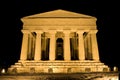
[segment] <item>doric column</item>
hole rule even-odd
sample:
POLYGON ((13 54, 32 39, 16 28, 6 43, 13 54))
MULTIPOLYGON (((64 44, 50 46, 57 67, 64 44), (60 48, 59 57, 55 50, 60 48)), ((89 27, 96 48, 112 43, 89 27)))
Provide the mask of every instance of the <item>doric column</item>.
POLYGON ((67 61, 71 60, 70 51, 70 36, 69 38, 70 32, 68 31, 64 31, 64 60, 67 61))
POLYGON ((54 31, 50 31, 50 48, 49 59, 50 61, 54 61, 55 59, 55 44, 56 40, 55 42, 55 36, 56 32, 54 31))
POLYGON ((32 55, 31 57, 32 52, 31 51, 32 47, 31 49, 32 45, 32 35, 30 31, 30 34, 28 36, 28 49, 27 53, 28 51, 27 55, 27 59, 31 60, 32 55))
POLYGON ((93 59, 92 52, 92 45, 91 38, 91 34, 87 34, 86 39, 87 37, 87 60, 92 60, 93 59))
POLYGON ((28 39, 29 31, 25 30, 22 30, 23 35, 22 44, 21 51, 20 60, 27 60, 28 47, 28 39))
POLYGON ((97 30, 93 30, 91 31, 90 32, 91 38, 91 42, 92 46, 91 44, 92 48, 92 52, 93 60, 99 61, 99 55, 98 50, 97 37, 96 36, 97 30))
POLYGON ((35 55, 34 60, 39 61, 37 60, 41 60, 41 36, 42 32, 40 31, 36 31, 36 39, 35 43, 36 41, 35 46, 35 55))
POLYGON ((83 35, 84 31, 80 31, 76 32, 78 33, 78 38, 79 38, 78 42, 79 44, 78 48, 79 54, 79 60, 85 60, 85 51, 84 42, 83 35))

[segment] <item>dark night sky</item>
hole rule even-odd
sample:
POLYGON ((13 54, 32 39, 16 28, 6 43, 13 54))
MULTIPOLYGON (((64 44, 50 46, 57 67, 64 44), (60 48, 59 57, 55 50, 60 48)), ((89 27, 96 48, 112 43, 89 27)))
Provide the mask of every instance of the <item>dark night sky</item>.
POLYGON ((0 59, 0 67, 8 67, 18 61, 19 59, 21 49, 22 35, 22 34, 20 30, 22 29, 22 23, 20 20, 22 17, 35 14, 53 10, 58 9, 62 9, 75 12, 84 14, 94 16, 97 18, 97 27, 99 31, 98 31, 97 35, 99 52, 101 61, 110 66, 119 66, 120 68, 119 61, 120 60, 119 55, 119 32, 120 32, 118 28, 119 28, 119 21, 118 23, 120 16, 118 15, 119 9, 118 8, 117 2, 110 1, 108 2, 104 2, 104 0, 14 0, 16 1, 11 4, 8 3, 10 2, 7 2, 8 4, 3 5, 3 9, 4 8, 1 12, 2 13, 1 17, 1 37, 0 41, 1 45, 0 59))

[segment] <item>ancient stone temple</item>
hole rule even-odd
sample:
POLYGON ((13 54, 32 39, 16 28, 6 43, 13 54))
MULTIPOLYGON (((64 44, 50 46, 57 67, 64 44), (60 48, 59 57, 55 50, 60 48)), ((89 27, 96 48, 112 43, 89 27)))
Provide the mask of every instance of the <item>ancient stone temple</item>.
POLYGON ((95 17, 64 10, 58 9, 59 10, 55 10, 38 14, 27 16, 22 18, 23 26, 22 30, 21 30, 23 34, 22 46, 21 47, 20 60, 10 67, 8 70, 11 73, 68 73, 87 72, 109 72, 109 67, 100 61, 100 58, 98 48, 96 33, 98 32, 96 23, 97 19, 95 17))

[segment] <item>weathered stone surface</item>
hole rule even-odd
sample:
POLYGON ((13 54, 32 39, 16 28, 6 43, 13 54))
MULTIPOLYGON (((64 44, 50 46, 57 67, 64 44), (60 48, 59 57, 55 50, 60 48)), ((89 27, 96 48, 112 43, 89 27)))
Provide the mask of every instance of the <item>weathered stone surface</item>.
POLYGON ((73 73, 65 74, 63 73, 59 74, 61 73, 57 74, 52 74, 54 73, 50 74, 51 73, 47 74, 49 73, 45 74, 17 74, 11 75, 13 74, 8 74, 0 75, 0 80, 118 80, 119 79, 118 74, 119 76, 118 72, 110 72, 106 73, 100 72, 96 72, 98 73, 73 73))
POLYGON ((102 63, 98 62, 86 61, 65 61, 67 62, 63 61, 52 61, 54 62, 46 61, 37 61, 39 62, 31 61, 25 61, 24 63, 20 62, 15 65, 14 64, 11 68, 10 67, 8 71, 11 71, 7 73, 27 73, 25 72, 30 73, 69 73, 84 72, 109 72, 109 68, 102 63))

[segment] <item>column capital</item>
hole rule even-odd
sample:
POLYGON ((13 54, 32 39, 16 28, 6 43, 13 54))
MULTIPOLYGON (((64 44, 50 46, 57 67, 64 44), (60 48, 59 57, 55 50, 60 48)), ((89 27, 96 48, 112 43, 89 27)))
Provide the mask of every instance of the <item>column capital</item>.
POLYGON ((22 33, 30 33, 30 31, 28 30, 21 30, 22 33))
POLYGON ((38 31, 40 30, 34 32, 38 34, 40 34, 44 32, 42 31, 38 31))
POLYGON ((77 32, 77 30, 76 29, 72 29, 71 32, 77 32))
POLYGON ((57 32, 54 30, 49 30, 48 32, 51 34, 55 34, 57 32))
POLYGON ((76 33, 82 34, 86 31, 79 30, 75 32, 78 32, 76 33))
POLYGON ((68 30, 64 30, 63 32, 65 35, 65 36, 70 34, 72 32, 68 30))
POLYGON ((89 34, 93 34, 98 32, 98 30, 91 30, 90 29, 89 34))

